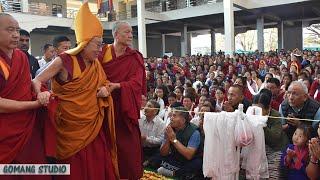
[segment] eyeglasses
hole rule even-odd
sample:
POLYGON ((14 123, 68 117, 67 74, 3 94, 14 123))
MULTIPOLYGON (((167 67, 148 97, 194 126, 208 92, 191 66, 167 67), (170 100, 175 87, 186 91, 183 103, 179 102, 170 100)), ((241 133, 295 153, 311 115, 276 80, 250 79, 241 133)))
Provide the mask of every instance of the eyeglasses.
POLYGON ((90 45, 97 47, 98 49, 102 48, 105 44, 100 42, 91 42, 88 44, 92 44, 90 45))

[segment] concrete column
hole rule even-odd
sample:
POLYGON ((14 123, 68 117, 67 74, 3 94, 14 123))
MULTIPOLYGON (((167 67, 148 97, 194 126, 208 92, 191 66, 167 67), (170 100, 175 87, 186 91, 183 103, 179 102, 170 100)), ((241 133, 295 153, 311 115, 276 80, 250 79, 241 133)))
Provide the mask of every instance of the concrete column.
POLYGON ((181 56, 181 36, 170 35, 166 35, 166 41, 165 39, 166 43, 166 52, 169 53, 173 53, 174 56, 181 56))
POLYGON ((302 22, 295 22, 294 24, 290 25, 291 26, 285 24, 283 30, 283 48, 286 50, 292 50, 296 48, 302 50, 303 46, 303 41, 302 32, 303 34, 302 27, 302 22))
POLYGON ((282 48, 284 47, 283 40, 283 32, 284 24, 282 20, 278 25, 277 27, 278 31, 278 50, 284 49, 282 48))
POLYGON ((138 28, 138 38, 139 50, 145 58, 146 56, 147 58, 146 38, 146 33, 145 16, 145 1, 143 0, 137 0, 137 10, 138 28))
POLYGON ((187 27, 185 24, 181 32, 181 56, 185 56, 187 53, 187 27))
POLYGON ((166 35, 164 34, 162 34, 162 55, 164 55, 166 51, 166 39, 165 41, 166 35))
POLYGON ((215 32, 212 28, 212 30, 210 30, 211 40, 211 55, 212 55, 216 52, 215 39, 215 32))
POLYGON ((257 41, 258 49, 260 52, 264 52, 264 20, 263 15, 261 18, 260 16, 257 20, 257 41))
POLYGON ((187 34, 187 54, 190 55, 191 55, 191 42, 192 34, 193 33, 189 32, 187 34))
POLYGON ((28 4, 29 6, 28 0, 21 0, 21 10, 24 14, 25 13, 29 12, 29 8, 28 4))
POLYGON ((234 19, 233 4, 233 0, 225 0, 223 1, 224 11, 224 23, 225 41, 225 54, 229 54, 232 58, 235 50, 235 46, 234 29, 234 19))

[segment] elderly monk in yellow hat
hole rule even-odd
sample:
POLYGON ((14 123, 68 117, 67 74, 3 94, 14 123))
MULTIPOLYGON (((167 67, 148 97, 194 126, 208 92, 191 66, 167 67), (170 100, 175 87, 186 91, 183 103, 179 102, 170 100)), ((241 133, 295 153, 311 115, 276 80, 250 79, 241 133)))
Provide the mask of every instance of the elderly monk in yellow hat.
POLYGON ((59 55, 48 67, 33 80, 34 89, 41 104, 48 105, 50 97, 52 95, 56 98, 58 103, 54 116, 56 125, 57 137, 57 144, 56 155, 57 163, 65 163, 71 165, 71 176, 60 176, 56 179, 71 179, 84 180, 89 179, 106 180, 119 179, 118 170, 114 123, 113 99, 110 95, 105 73, 97 58, 102 46, 102 41, 103 29, 99 20, 90 12, 87 1, 81 7, 75 19, 75 30, 77 42, 77 47, 59 55), (46 82, 52 78, 52 94, 47 91, 41 92, 41 84, 46 82))

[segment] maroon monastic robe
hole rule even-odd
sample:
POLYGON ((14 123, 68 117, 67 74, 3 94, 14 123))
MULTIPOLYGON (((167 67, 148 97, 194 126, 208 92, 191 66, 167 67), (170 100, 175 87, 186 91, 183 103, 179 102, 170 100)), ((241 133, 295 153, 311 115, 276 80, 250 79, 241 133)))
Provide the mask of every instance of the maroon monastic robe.
MULTIPOLYGON (((34 164, 42 164, 47 163, 45 156, 45 153, 43 139, 43 122, 37 117, 38 109, 33 110, 26 110, 14 113, 0 113, 0 164, 11 163, 17 163, 21 164, 25 163, 34 164)), ((10 68, 8 79, 4 78, 3 74, 0 72, 0 97, 3 98, 20 101, 31 101, 33 98, 31 83, 31 78, 27 56, 22 51, 15 49, 11 60, 4 52, 0 51, 0 56, 10 68)), ((51 179, 51 176, 1 176, 0 179, 51 179)))
POLYGON ((121 179, 130 179, 135 180, 141 178, 143 173, 142 160, 141 138, 138 121, 140 117, 141 98, 142 94, 146 95, 146 81, 145 70, 142 56, 138 51, 128 48, 123 56, 116 57, 112 44, 104 47, 100 60, 109 81, 115 83, 120 83, 121 88, 113 91, 112 95, 115 109, 116 131, 117 146, 119 169, 121 179))

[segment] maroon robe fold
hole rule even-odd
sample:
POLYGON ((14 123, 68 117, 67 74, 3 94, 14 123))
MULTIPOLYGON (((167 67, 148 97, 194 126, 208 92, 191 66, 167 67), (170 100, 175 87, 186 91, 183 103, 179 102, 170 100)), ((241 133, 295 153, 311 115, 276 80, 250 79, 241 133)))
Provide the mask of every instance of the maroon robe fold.
MULTIPOLYGON (((140 117, 141 97, 142 94, 146 95, 146 81, 145 70, 142 56, 138 51, 127 48, 125 54, 117 58, 111 45, 107 48, 112 48, 112 60, 106 63, 103 63, 103 58, 99 58, 102 63, 103 67, 109 81, 115 83, 120 83, 121 88, 113 91, 112 95, 114 102, 116 125, 116 131, 117 145, 119 169, 121 179, 139 179, 143 173, 142 161, 141 138, 138 121, 140 117)), ((103 57, 106 52, 106 48, 105 46, 101 57, 103 57)))
MULTIPOLYGON (((38 113, 37 119, 40 119, 42 123, 44 138, 44 148, 45 154, 47 157, 54 158, 56 157, 56 150, 57 144, 56 133, 56 123, 55 125, 56 114, 55 114, 58 104, 59 101, 57 97, 51 97, 50 102, 47 106, 48 107, 41 108, 38 113)), ((42 92, 48 90, 46 86, 42 84, 41 90, 42 92)))
MULTIPOLYGON (((37 118, 38 109, 33 110, 27 110, 14 113, 0 113, 0 164, 9 163, 19 163, 42 164, 47 163, 45 156, 44 149, 42 125, 41 119, 37 118)), ((6 60, 10 68, 10 74, 7 81, 2 77, 0 77, 0 97, 13 100, 22 101, 29 101, 33 99, 33 96, 31 84, 31 78, 27 56, 21 51, 16 48, 13 53, 12 59, 9 59, 2 51, 0 54, 1 57, 6 60)), ((1 176, 0 179, 51 179, 51 176, 1 176)))

